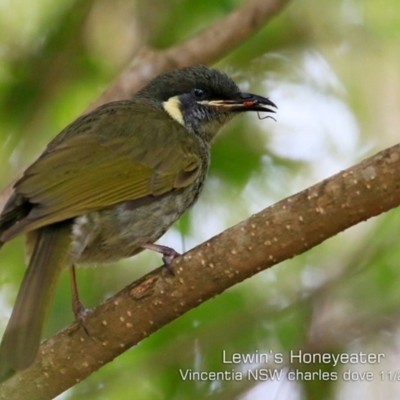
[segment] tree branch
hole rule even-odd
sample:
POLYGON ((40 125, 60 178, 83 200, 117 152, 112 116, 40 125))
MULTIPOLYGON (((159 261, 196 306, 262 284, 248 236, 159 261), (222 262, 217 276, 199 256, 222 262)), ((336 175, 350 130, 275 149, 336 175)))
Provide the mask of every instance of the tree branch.
POLYGON ((400 167, 400 143, 368 159, 264 210, 195 248, 173 262, 174 276, 162 268, 157 269, 127 287, 87 315, 85 324, 90 336, 78 325, 74 323, 42 344, 36 361, 30 368, 17 374, 0 386, 0 397, 10 400, 23 398, 38 399, 52 398, 83 379, 120 354, 184 313, 239 282, 282 261, 304 252, 347 228, 399 205, 400 197, 399 171, 400 167))
POLYGON ((243 6, 239 7, 200 34, 184 42, 163 51, 157 51, 153 49, 143 48, 100 97, 84 111, 88 112, 105 103, 130 97, 158 75, 172 69, 199 64, 212 64, 234 49, 258 30, 270 19, 281 11, 290 0, 248 0, 243 2, 243 6))

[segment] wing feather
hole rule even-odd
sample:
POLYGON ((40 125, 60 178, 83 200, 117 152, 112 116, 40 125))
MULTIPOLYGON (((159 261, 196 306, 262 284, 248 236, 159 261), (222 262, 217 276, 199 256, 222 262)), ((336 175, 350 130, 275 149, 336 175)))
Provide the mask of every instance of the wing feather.
POLYGON ((204 161, 200 154, 201 141, 194 135, 189 134, 180 124, 169 121, 168 131, 165 131, 165 116, 161 110, 142 107, 134 102, 118 102, 122 107, 112 103, 103 107, 103 111, 97 119, 88 115, 80 118, 70 125, 53 140, 42 155, 25 172, 23 176, 15 185, 15 195, 33 204, 33 208, 27 216, 9 229, 4 236, 8 240, 22 232, 29 231, 59 221, 68 219, 123 202, 130 201, 150 196, 159 196, 173 190, 187 186, 194 182, 199 175, 204 161), (112 128, 112 135, 108 134, 112 128))

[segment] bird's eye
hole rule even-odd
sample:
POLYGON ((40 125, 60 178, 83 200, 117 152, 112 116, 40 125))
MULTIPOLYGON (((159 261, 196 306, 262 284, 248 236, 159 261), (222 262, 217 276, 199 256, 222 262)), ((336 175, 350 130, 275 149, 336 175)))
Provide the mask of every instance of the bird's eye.
POLYGON ((194 97, 198 100, 201 100, 205 98, 206 94, 206 92, 205 91, 201 89, 196 88, 194 89, 193 89, 191 93, 192 93, 193 97, 194 97))

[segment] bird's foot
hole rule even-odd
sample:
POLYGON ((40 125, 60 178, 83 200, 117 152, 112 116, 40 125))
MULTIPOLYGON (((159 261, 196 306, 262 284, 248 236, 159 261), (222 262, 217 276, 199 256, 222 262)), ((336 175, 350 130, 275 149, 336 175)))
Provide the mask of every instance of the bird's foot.
POLYGON ((162 259, 167 270, 173 275, 175 275, 173 269, 171 265, 172 262, 175 258, 180 256, 180 253, 177 252, 173 249, 169 247, 155 244, 147 243, 141 246, 142 248, 150 250, 155 251, 163 255, 162 259))
POLYGON ((79 299, 74 298, 72 301, 72 308, 76 321, 80 323, 84 321, 86 315, 88 310, 87 310, 79 300, 79 299))

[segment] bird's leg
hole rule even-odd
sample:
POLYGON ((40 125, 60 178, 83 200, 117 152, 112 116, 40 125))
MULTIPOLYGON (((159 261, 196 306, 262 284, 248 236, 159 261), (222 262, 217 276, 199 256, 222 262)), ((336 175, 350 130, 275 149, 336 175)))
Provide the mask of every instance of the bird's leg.
POLYGON ((70 273, 71 290, 72 296, 72 309, 76 320, 85 330, 86 332, 86 329, 83 324, 83 321, 86 313, 86 309, 82 304, 79 298, 79 294, 78 292, 76 276, 75 265, 71 265, 69 269, 70 273))
POLYGON ((146 243, 146 244, 141 245, 142 248, 150 250, 155 251, 162 254, 163 255, 162 259, 164 263, 164 265, 171 274, 174 275, 174 274, 173 270, 171 266, 171 262, 177 257, 181 255, 173 249, 169 247, 150 243, 146 243))

